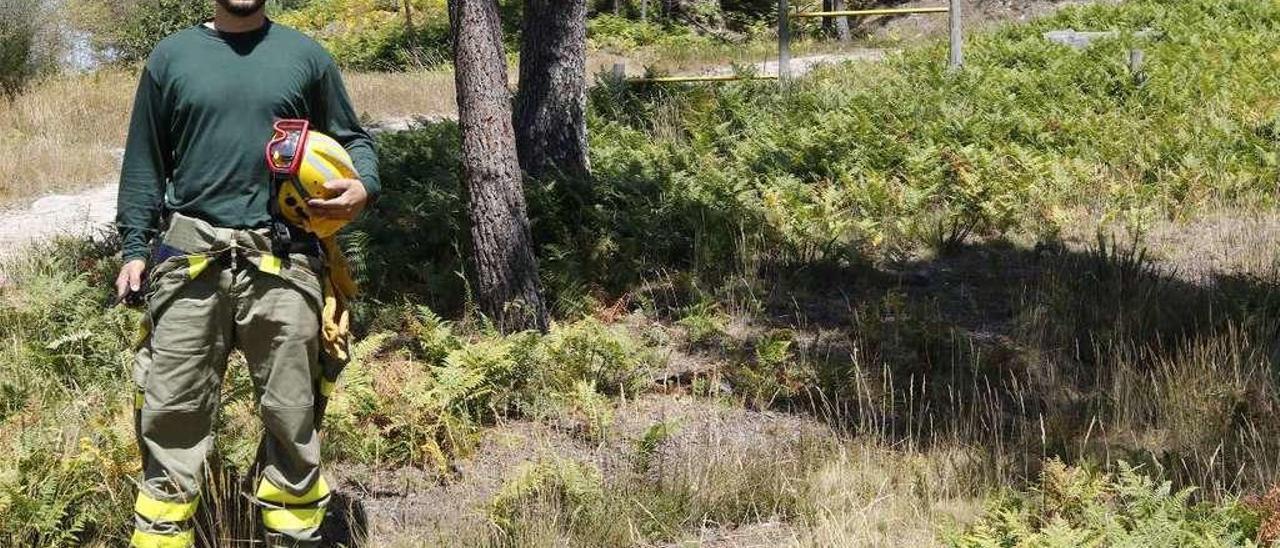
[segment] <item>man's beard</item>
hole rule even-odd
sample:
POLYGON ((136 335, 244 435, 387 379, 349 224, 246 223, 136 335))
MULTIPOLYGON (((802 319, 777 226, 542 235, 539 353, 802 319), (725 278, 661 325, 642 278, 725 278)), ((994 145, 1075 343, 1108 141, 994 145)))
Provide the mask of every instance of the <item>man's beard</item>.
POLYGON ((266 0, 254 0, 247 2, 232 0, 215 0, 224 10, 233 15, 240 17, 245 17, 253 15, 262 10, 266 0))

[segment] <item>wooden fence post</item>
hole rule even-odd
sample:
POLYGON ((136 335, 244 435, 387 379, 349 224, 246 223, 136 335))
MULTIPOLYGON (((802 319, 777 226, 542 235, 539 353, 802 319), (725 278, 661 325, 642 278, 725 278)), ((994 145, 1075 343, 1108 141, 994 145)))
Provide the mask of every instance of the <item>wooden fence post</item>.
POLYGON ((1129 58, 1128 62, 1130 72, 1135 84, 1141 85, 1147 80, 1147 76, 1144 71, 1145 59, 1145 53, 1141 48, 1129 49, 1129 58))
POLYGON ((790 62, 790 35, 788 5, 787 0, 778 0, 778 33, 779 45, 778 68, 778 76, 780 81, 785 82, 790 76, 790 70, 789 66, 790 62))
POLYGON ((949 30, 950 38, 950 47, 948 67, 951 70, 960 70, 963 66, 963 47, 961 0, 950 0, 949 13, 950 21, 949 30))

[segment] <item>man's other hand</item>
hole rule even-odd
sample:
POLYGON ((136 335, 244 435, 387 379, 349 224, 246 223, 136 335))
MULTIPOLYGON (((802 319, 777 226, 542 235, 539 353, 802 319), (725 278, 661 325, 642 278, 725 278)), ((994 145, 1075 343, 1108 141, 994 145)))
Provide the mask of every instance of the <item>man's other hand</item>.
POLYGON ((127 298, 141 293, 142 280, 146 267, 146 261, 141 259, 136 259, 128 262, 123 265, 120 270, 116 281, 117 297, 117 302, 123 302, 130 304, 136 300, 127 298))
POLYGON ((310 199, 307 204, 312 208, 312 212, 318 216, 335 219, 352 220, 361 212, 368 202, 368 194, 362 182, 355 179, 337 179, 324 184, 326 189, 341 192, 336 196, 330 199, 310 199))

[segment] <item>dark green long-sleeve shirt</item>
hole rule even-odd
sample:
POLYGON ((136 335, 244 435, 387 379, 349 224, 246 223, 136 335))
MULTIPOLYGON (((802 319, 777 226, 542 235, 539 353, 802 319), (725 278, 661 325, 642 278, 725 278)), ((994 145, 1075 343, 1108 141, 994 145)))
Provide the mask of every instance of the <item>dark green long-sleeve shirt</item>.
POLYGON ((117 220, 125 260, 146 258, 163 210, 178 212, 227 228, 257 228, 269 224, 270 177, 263 152, 277 118, 307 118, 314 129, 332 136, 350 152, 360 177, 372 199, 379 191, 376 155, 369 135, 361 128, 334 61, 320 45, 295 30, 268 22, 262 29, 244 33, 223 33, 199 24, 164 39, 153 52, 142 71, 131 118, 119 188, 117 220))

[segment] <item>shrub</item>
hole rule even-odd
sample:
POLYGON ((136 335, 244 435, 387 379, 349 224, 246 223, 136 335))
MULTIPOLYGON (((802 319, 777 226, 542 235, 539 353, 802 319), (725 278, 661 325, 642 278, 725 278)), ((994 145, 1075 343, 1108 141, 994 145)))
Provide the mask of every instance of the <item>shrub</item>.
POLYGON ((462 195, 460 150, 461 142, 457 122, 443 121, 424 125, 416 130, 378 135, 380 173, 384 183, 383 195, 348 233, 347 246, 367 300, 382 301, 399 297, 413 299, 447 315, 461 309, 466 292, 464 259, 467 255, 470 243, 462 195))
POLYGON ((30 80, 54 68, 58 53, 50 33, 52 17, 46 4, 37 0, 0 0, 0 95, 11 98, 22 90, 30 80))
POLYGON ((375 463, 391 462, 426 466, 444 474, 453 458, 470 454, 477 429, 501 416, 544 416, 555 413, 580 421, 583 433, 590 438, 604 438, 611 415, 607 394, 638 392, 655 358, 621 331, 590 320, 554 327, 549 334, 523 333, 503 337, 491 334, 469 338, 457 333, 453 324, 444 321, 424 307, 403 310, 401 332, 413 337, 397 354, 385 355, 383 347, 396 347, 390 335, 373 335, 359 345, 356 360, 344 373, 328 414, 329 449, 337 457, 375 463))
POLYGON ((129 0, 121 2, 93 2, 89 0, 72 0, 72 12, 78 24, 90 32, 96 46, 115 52, 121 61, 137 61, 145 59, 163 38, 212 17, 214 4, 207 0, 129 0))
POLYGON ((131 392, 127 389, 130 346, 136 336, 137 313, 106 306, 108 281, 120 263, 110 255, 115 244, 78 241, 58 241, 32 250, 23 261, 10 261, 4 266, 9 285, 0 288, 0 417, 0 543, 8 545, 79 546, 83 539, 119 533, 132 507, 129 480, 137 471, 137 450, 132 438, 131 392))
POLYGON ((308 3, 299 9, 282 13, 279 17, 280 22, 313 35, 331 52, 339 64, 348 68, 368 70, 390 70, 437 65, 449 61, 448 19, 444 0, 417 0, 412 3, 413 26, 408 25, 404 16, 401 3, 372 0, 317 0, 308 3))
POLYGON ((951 540, 954 545, 970 547, 1019 546, 1068 546, 1091 545, 1122 546, 1237 546, 1253 544, 1259 524, 1258 516, 1243 504, 1231 501, 1218 505, 1190 503, 1192 488, 1174 492, 1169 482, 1158 482, 1122 462, 1114 474, 1067 466, 1058 460, 1046 463, 1038 485, 1024 493, 1011 493, 993 502, 985 517, 951 540))
POLYGON ((655 21, 645 22, 608 14, 600 14, 588 20, 588 36, 589 44, 592 49, 621 52, 625 52, 648 47, 692 47, 709 44, 709 39, 696 33, 694 29, 685 26, 659 23, 655 21))
POLYGON ((530 545, 532 539, 563 529, 571 529, 590 519, 600 519, 599 512, 605 496, 603 483, 599 470, 581 463, 557 458, 528 463, 520 467, 489 503, 487 513, 490 520, 501 533, 504 541, 511 546, 530 545))

